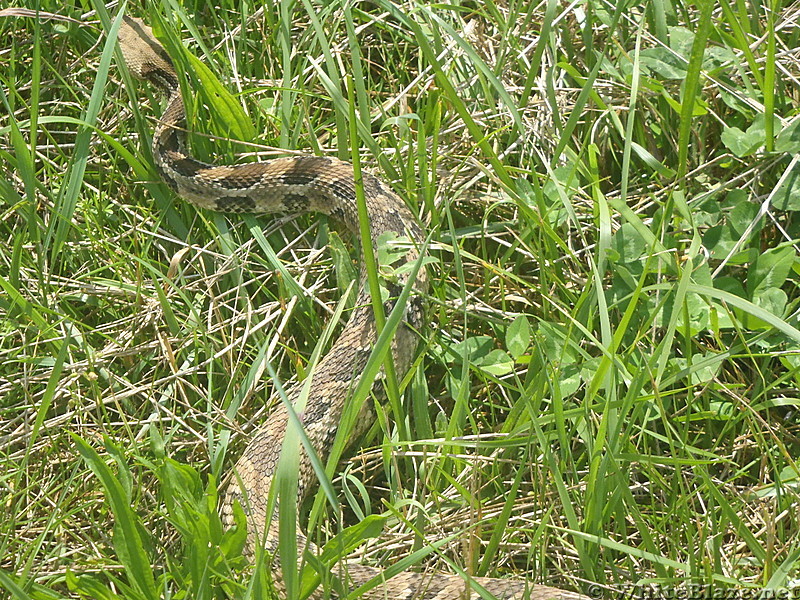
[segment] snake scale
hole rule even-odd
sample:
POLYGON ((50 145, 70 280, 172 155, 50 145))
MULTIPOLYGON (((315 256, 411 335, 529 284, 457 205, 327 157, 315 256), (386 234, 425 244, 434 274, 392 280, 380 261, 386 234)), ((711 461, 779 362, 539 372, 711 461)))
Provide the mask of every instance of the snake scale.
MULTIPOLYGON (((164 182, 183 198, 200 207, 216 211, 238 213, 263 213, 315 211, 332 216, 358 236, 358 215, 353 167, 348 163, 327 157, 299 156, 235 166, 219 166, 198 161, 188 153, 185 142, 185 110, 176 72, 162 45, 142 21, 125 16, 117 36, 125 62, 134 76, 158 87, 167 97, 166 106, 153 134, 153 154, 156 168, 164 182)), ((359 295, 342 332, 312 374, 307 403, 300 416, 307 435, 323 464, 327 459, 353 381, 363 371, 376 340, 376 323, 366 289, 363 268, 359 295)), ((252 555, 254 543, 260 543, 272 557, 271 566, 276 590, 285 597, 277 553, 279 534, 277 520, 269 513, 267 500, 287 428, 288 414, 282 402, 267 417, 237 463, 223 503, 223 520, 228 527, 233 523, 233 505, 238 499, 247 514, 248 540, 245 552, 252 555)), ((361 597, 371 600, 385 599, 452 600, 481 597, 460 576, 404 572, 386 580, 380 569, 346 562, 345 588, 354 589, 376 577, 383 581, 361 597)), ((363 186, 369 220, 369 233, 375 248, 381 235, 390 231, 412 241, 402 261, 416 261, 425 234, 401 199, 376 177, 364 173, 363 186)), ((412 283, 413 293, 404 313, 404 322, 396 331, 392 348, 396 370, 400 375, 408 371, 416 346, 416 331, 423 325, 424 313, 421 299, 427 288, 427 276, 421 268, 412 283)), ((581 595, 517 580, 473 578, 496 598, 517 600, 580 599, 581 595)), ((311 492, 316 479, 307 455, 301 451, 298 487, 298 502, 311 492)), ((315 550, 298 529, 298 552, 315 550)), ((286 392, 292 404, 300 397, 302 384, 296 384, 286 392)), ((373 419, 365 408, 357 421, 364 427, 373 419)), ((319 588, 312 597, 316 600, 325 596, 319 588)), ((398 286, 406 284, 400 275, 398 286)))

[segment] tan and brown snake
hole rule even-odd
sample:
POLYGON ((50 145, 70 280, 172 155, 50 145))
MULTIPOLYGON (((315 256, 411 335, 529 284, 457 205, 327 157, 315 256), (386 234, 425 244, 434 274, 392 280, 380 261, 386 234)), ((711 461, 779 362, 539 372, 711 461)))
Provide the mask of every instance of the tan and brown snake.
MULTIPOLYGON (((327 157, 297 156, 234 166, 218 166, 197 161, 185 146, 185 109, 176 72, 164 49, 147 26, 139 20, 125 17, 117 36, 126 64, 134 76, 158 87, 167 96, 167 104, 153 134, 153 155, 158 174, 179 196, 200 207, 222 212, 257 213, 316 211, 332 216, 359 236, 359 222, 353 167, 348 163, 327 157)), ((362 271, 360 291, 343 331, 314 370, 310 384, 297 384, 287 390, 288 401, 296 402, 304 385, 310 385, 301 422, 317 456, 325 463, 330 451, 345 404, 357 378, 363 371, 377 339, 376 323, 362 271)), ((238 501, 246 510, 248 525, 248 553, 259 542, 272 558, 271 567, 277 590, 282 593, 281 572, 277 552, 280 533, 277 522, 268 509, 268 498, 283 444, 289 416, 285 404, 279 403, 251 440, 237 464, 224 501, 223 518, 228 526, 233 522, 233 504, 238 501)), ((350 591, 377 577, 382 582, 361 597, 371 600, 453 600, 482 597, 461 576, 404 572, 385 580, 382 569, 346 562, 344 588, 350 591)), ((364 173, 363 182, 371 242, 376 247, 382 234, 393 233, 411 242, 401 261, 412 263, 418 259, 425 234, 403 201, 385 184, 375 177, 364 173)), ((418 270, 411 284, 413 292, 405 309, 404 320, 395 333, 392 350, 396 372, 403 375, 410 366, 424 318, 422 299, 429 285, 424 268, 418 270)), ((516 579, 475 578, 470 579, 501 600, 586 600, 586 596, 516 579)), ((301 451, 298 485, 298 502, 312 492, 317 481, 307 454, 301 451)), ((298 528, 297 538, 298 554, 316 551, 298 528)), ((362 429, 373 420, 368 401, 358 419, 362 429)), ((407 273, 394 282, 398 290, 406 283, 407 273)), ((324 592, 319 588, 311 598, 321 599, 324 592)))

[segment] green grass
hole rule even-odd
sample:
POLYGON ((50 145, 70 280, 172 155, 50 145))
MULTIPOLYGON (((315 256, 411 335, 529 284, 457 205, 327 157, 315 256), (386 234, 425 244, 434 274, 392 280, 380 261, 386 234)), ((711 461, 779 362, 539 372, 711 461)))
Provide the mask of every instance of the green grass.
MULTIPOLYGON (((800 583, 800 325, 798 319, 800 212, 800 37, 796 6, 786 2, 527 3, 390 3, 369 3, 170 3, 130 12, 161 28, 174 53, 182 42, 209 70, 179 51, 193 101, 194 152, 221 163, 270 158, 288 150, 350 158, 359 147, 361 167, 381 174, 426 224, 431 234, 429 321, 413 370, 397 384, 402 391, 304 509, 312 539, 327 545, 322 564, 357 547, 361 563, 517 578, 593 593, 631 585, 795 588, 800 583)), ((68 16, 75 21, 40 21, 5 10, 0 20, 0 377, 0 596, 16 598, 269 598, 267 576, 241 558, 242 529, 223 532, 216 508, 221 482, 267 411, 274 382, 306 377, 323 332, 354 274, 355 241, 316 215, 231 219, 189 207, 156 180, 147 143, 160 105, 153 89, 124 82, 99 23, 110 19, 97 1, 70 7, 46 0, 27 6, 68 16)), ((310 586, 308 571, 292 585, 310 586)))

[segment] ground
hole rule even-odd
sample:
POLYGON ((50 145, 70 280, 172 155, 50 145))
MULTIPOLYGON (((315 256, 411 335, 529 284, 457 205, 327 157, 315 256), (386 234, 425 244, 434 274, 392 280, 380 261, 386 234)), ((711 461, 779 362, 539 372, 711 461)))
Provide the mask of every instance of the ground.
MULTIPOLYGON (((310 535, 322 544, 344 530, 361 563, 526 579, 607 597, 620 590, 751 595, 761 587, 798 595, 800 465, 798 279, 800 50, 797 6, 789 3, 616 3, 587 0, 573 3, 234 3, 127 6, 157 30, 182 72, 192 107, 192 150, 199 158, 226 165, 297 153, 353 158, 396 190, 431 234, 429 325, 420 335, 419 359, 397 384, 403 397, 388 405, 305 508, 310 535)), ((0 11, 0 246, 0 481, 5 517, 0 524, 0 586, 13 598, 263 597, 266 583, 240 556, 241 532, 221 532, 216 505, 219 484, 268 410, 274 382, 305 378, 314 349, 356 272, 358 241, 317 215, 230 218, 193 209, 157 180, 147 142, 161 106, 156 92, 127 78, 105 40, 113 18, 98 1, 75 6, 45 1, 0 11), (33 19, 35 7, 65 19, 33 19)))

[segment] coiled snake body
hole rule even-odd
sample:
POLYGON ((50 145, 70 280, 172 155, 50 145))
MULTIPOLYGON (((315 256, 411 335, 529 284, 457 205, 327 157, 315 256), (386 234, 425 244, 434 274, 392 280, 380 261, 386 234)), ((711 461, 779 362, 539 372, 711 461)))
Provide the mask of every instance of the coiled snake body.
MULTIPOLYGON (((327 157, 293 157, 236 166, 217 166, 199 162, 187 152, 184 141, 185 111, 176 72, 163 47, 141 21, 125 17, 117 34, 124 59, 134 76, 158 86, 169 99, 153 136, 153 153, 156 167, 163 180, 180 196, 198 206, 221 212, 258 213, 318 211, 336 218, 358 235, 358 214, 352 165, 327 157)), ((323 464, 328 457, 352 382, 363 372, 376 339, 376 324, 363 280, 355 306, 339 338, 319 363, 311 378, 306 407, 301 416, 304 430, 323 464)), ((277 589, 281 591, 281 569, 277 563, 278 533, 277 520, 268 513, 267 500, 288 424, 287 408, 281 403, 270 414, 240 457, 224 501, 223 518, 229 526, 233 520, 233 503, 238 500, 247 511, 249 552, 259 542, 273 558, 272 567, 277 589)), ((365 173, 363 181, 372 245, 376 246, 381 235, 389 231, 412 241, 403 260, 414 262, 425 235, 402 200, 378 179, 365 173)), ((480 597, 461 577, 439 574, 401 573, 381 583, 362 597, 372 599, 451 600, 480 597)), ((400 375, 408 370, 416 345, 415 330, 422 326, 423 314, 420 298, 428 287, 424 269, 420 269, 413 283, 414 296, 408 301, 403 323, 396 331, 392 348, 395 367, 400 375)), ((572 599, 585 598, 577 594, 515 580, 476 578, 472 579, 498 598, 541 600, 555 598, 572 599)), ((382 570, 347 562, 347 587, 353 589, 382 574, 382 570)), ((308 456, 301 452, 297 495, 300 500, 310 492, 315 478, 308 456)), ((287 390, 287 397, 293 404, 301 394, 302 383, 287 390)), ((298 552, 311 547, 298 530, 298 552)), ((362 412, 358 423, 368 424, 370 415, 362 412)), ((320 589, 312 597, 322 598, 320 589)))

